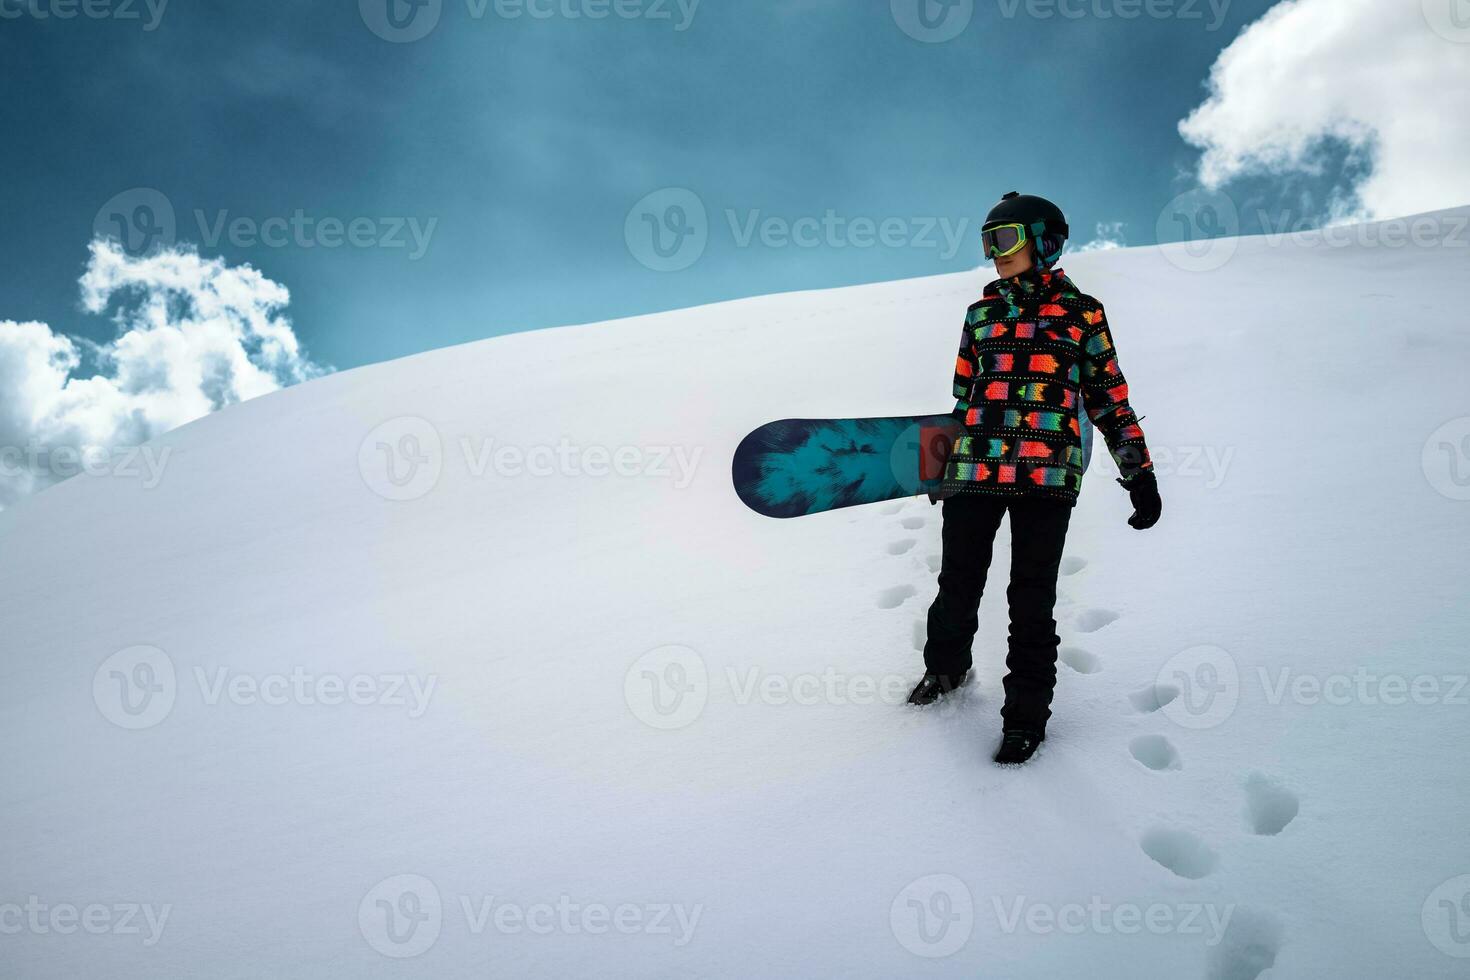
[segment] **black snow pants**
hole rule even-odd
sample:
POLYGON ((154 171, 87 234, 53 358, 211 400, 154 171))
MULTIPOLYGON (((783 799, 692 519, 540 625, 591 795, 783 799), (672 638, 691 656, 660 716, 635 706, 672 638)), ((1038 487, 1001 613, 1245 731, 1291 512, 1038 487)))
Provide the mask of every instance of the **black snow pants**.
POLYGON ((978 627, 978 608, 986 583, 995 537, 1004 513, 1011 513, 1011 571, 1008 591, 1010 627, 1002 716, 1005 728, 1045 732, 1056 680, 1056 663, 1059 643, 1054 616, 1058 575, 1072 508, 1068 502, 1032 497, 997 497, 962 493, 943 501, 942 557, 938 595, 929 609, 924 657, 927 673, 961 675, 972 667, 972 642, 978 627))

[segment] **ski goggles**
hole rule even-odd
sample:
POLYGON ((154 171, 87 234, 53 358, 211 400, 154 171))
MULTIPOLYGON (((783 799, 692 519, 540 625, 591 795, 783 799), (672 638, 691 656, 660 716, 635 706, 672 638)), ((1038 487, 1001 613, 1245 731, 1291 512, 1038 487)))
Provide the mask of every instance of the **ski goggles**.
POLYGON ((1008 257, 1021 251, 1029 240, 1029 231, 1025 225, 1018 223, 1006 223, 983 228, 981 234, 983 254, 988 258, 1008 257))

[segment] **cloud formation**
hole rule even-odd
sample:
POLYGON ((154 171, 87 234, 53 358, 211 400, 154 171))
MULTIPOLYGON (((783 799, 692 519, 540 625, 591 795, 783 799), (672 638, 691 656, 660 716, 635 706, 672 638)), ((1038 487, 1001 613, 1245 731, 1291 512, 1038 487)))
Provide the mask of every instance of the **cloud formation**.
POLYGON ((1098 222, 1096 226, 1095 237, 1086 243, 1079 246, 1073 251, 1079 254, 1090 252, 1110 250, 1126 247, 1126 241, 1123 222, 1098 222))
POLYGON ((247 265, 230 267, 221 259, 203 259, 187 249, 166 250, 146 257, 130 257, 115 242, 98 239, 91 244, 89 262, 79 282, 83 308, 90 314, 111 314, 118 331, 115 341, 99 347, 58 334, 45 323, 0 320, 0 508, 71 474, 78 456, 109 457, 136 447, 162 433, 230 405, 325 372, 304 354, 284 310, 290 299, 288 290, 247 265), (85 360, 94 366, 90 377, 78 376, 85 360))
POLYGON ((1197 170, 1200 183, 1211 190, 1242 176, 1325 173, 1335 149, 1371 166, 1346 177, 1331 205, 1334 217, 1367 219, 1398 217, 1470 203, 1470 50, 1470 24, 1460 38, 1453 15, 1455 0, 1286 0, 1271 9, 1222 52, 1211 71, 1208 98, 1179 125, 1183 138, 1204 151, 1197 170))

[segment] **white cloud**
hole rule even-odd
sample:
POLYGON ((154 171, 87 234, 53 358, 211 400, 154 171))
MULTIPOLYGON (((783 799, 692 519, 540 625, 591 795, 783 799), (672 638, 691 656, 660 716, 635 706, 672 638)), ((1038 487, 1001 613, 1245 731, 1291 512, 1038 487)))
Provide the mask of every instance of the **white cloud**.
POLYGON ((1103 223, 1096 224, 1095 238, 1071 251, 1077 254, 1123 248, 1126 244, 1123 222, 1115 222, 1103 223))
POLYGON ((1371 161, 1371 169, 1333 203, 1338 217, 1394 217, 1470 204, 1470 44, 1452 41, 1448 30, 1430 26, 1441 5, 1447 24, 1452 0, 1285 0, 1248 28, 1220 56, 1211 71, 1209 97, 1179 125, 1184 139, 1204 150, 1197 176, 1211 190, 1242 176, 1322 172, 1326 148, 1335 142, 1371 161))
POLYGON ((80 281, 83 309, 96 315, 111 312, 119 334, 114 341, 94 350, 98 373, 78 378, 85 344, 55 333, 46 323, 0 320, 0 507, 67 474, 54 463, 59 451, 114 454, 223 407, 320 374, 324 369, 307 359, 283 310, 289 302, 289 291, 247 265, 233 267, 180 248, 134 259, 109 240, 93 241, 88 265, 80 281))

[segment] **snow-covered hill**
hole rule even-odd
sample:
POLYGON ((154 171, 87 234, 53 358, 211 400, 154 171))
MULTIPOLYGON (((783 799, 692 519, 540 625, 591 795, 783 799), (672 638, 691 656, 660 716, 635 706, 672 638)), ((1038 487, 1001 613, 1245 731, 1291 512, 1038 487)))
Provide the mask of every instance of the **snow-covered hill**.
POLYGON ((1126 527, 1127 500, 1097 459, 1072 528, 1059 614, 1066 645, 1051 737, 1031 767, 994 768, 1006 618, 999 583, 983 607, 978 680, 950 705, 919 711, 899 704, 914 679, 939 551, 939 512, 920 500, 776 523, 745 512, 729 488, 729 454, 746 431, 770 419, 944 411, 961 318, 983 273, 755 299, 607 324, 515 335, 331 376, 229 409, 160 439, 163 479, 77 477, 0 515, 1 973, 22 977, 958 976, 975 977, 1463 977, 1470 951, 1469 690, 1470 487, 1466 216, 1435 216, 1439 242, 1395 245, 1374 225, 1327 243, 1249 239, 1213 271, 1191 272, 1181 247, 1086 254, 1064 263, 1079 285, 1103 298, 1162 474, 1165 520, 1145 535, 1126 527))

